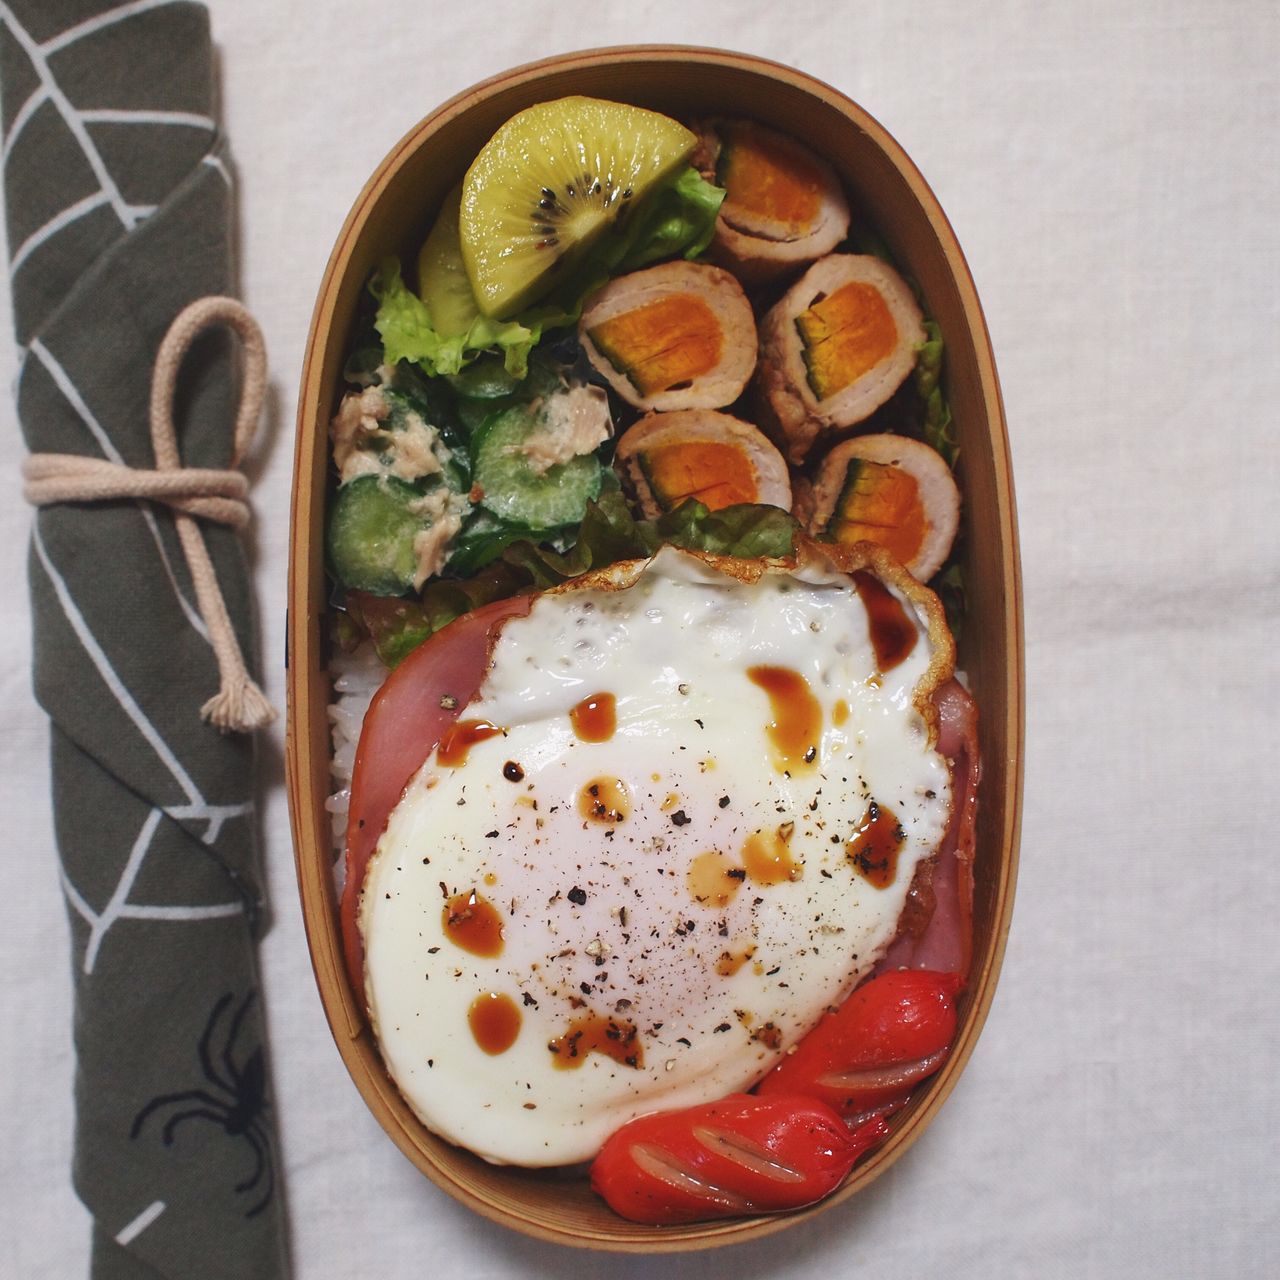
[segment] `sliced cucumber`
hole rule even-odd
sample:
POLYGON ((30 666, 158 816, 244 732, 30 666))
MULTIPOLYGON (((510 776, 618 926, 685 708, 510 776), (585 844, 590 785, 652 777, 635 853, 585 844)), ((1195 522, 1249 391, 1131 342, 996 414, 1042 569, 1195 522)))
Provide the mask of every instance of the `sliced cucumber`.
POLYGON ((458 398, 458 414, 460 422, 473 441, 478 437, 488 419, 505 410, 514 401, 504 400, 471 400, 458 398))
POLYGON ((454 392, 460 399, 484 401, 499 399, 519 393, 524 388, 524 381, 507 372, 502 357, 495 355, 484 355, 447 379, 454 392))
POLYGON ((332 573, 345 586, 380 595, 402 595, 413 587, 418 564, 413 549, 414 537, 431 523, 410 509, 424 496, 413 486, 392 476, 364 475, 339 488, 332 503, 327 533, 327 552, 332 573))
POLYGON ((516 404, 488 418, 473 440, 473 477, 484 493, 482 506, 501 519, 541 532, 582 521, 587 502, 598 496, 601 486, 601 466, 594 454, 582 455, 537 474, 520 451, 520 445, 543 424, 528 404, 516 404))

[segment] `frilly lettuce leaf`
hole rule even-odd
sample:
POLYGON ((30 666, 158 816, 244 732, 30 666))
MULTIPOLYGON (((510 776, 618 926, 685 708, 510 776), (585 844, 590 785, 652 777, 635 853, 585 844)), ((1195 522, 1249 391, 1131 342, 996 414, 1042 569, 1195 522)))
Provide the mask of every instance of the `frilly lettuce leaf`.
POLYGON ((575 544, 563 553, 523 538, 503 547, 497 557, 468 579, 437 578, 428 583, 418 600, 383 601, 350 592, 347 607, 352 621, 371 637, 382 663, 391 668, 436 631, 463 614, 488 603, 528 591, 547 589, 587 572, 625 560, 648 557, 664 544, 710 553, 744 557, 778 557, 793 554, 797 524, 790 514, 778 508, 747 503, 712 512, 694 499, 654 520, 635 520, 620 493, 607 492, 589 505, 575 544))
POLYGON ((659 190, 637 210, 635 216, 614 235, 605 237, 597 251, 598 263, 612 274, 629 272, 655 262, 680 256, 690 260, 705 251, 712 238, 719 209, 726 195, 725 190, 704 180, 695 168, 688 166, 671 183, 659 190))
POLYGON ((940 383, 944 350, 944 343, 939 325, 931 320, 925 320, 926 340, 916 347, 917 361, 914 371, 915 388, 924 404, 923 440, 942 456, 949 466, 954 468, 958 451, 951 412, 940 383))
POLYGON ((404 284, 398 258, 385 258, 369 282, 369 291, 379 303, 374 324, 382 340, 386 363, 393 365, 405 360, 417 365, 430 376, 455 374, 484 350, 502 351, 506 368, 515 377, 523 378, 527 372, 527 358, 541 336, 541 325, 526 325, 519 320, 497 321, 478 315, 465 334, 445 338, 434 329, 427 305, 404 284))

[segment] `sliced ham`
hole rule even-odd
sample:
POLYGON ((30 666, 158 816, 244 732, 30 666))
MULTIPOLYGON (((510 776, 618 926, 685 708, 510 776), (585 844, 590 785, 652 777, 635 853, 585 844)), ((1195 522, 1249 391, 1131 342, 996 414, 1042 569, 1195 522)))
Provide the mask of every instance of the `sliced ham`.
POLYGON ((950 821, 938 852, 913 884, 901 932, 877 965, 875 974, 898 968, 927 969, 968 975, 972 949, 973 868, 976 846, 977 790, 981 772, 978 744, 977 705, 959 682, 953 679, 940 686, 934 698, 939 714, 938 750, 951 764, 953 801, 950 821))
POLYGON ((410 654, 388 678, 374 698, 364 720, 353 772, 346 844, 346 875, 340 910, 345 959, 354 990, 364 991, 363 946, 357 922, 359 901, 367 868, 391 813, 407 785, 480 686, 486 672, 497 635, 507 618, 527 614, 532 602, 530 596, 519 596, 486 605, 451 622, 410 654))

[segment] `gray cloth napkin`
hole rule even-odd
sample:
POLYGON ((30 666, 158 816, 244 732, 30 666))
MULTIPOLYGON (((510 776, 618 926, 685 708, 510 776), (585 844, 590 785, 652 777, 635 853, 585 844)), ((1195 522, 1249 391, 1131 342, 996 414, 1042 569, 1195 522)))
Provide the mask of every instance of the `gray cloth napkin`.
MULTIPOLYGON (((217 670, 169 511, 142 501, 44 507, 36 516, 30 560, 36 694, 52 720, 52 780, 61 872, 72 932, 77 1062, 74 1185, 94 1217, 93 1274, 100 1277, 277 1277, 287 1274, 280 1160, 269 1093, 254 941, 264 926, 255 830, 253 741, 203 724, 198 709, 218 687, 217 670)), ((160 341, 181 308, 198 297, 231 292, 229 174, 214 125, 209 15, 190 0, 0 0, 0 96, 4 133, 4 187, 16 334, 22 359, 16 390, 22 430, 30 450, 102 457, 143 468, 154 466, 147 419, 151 372, 160 341)), ((185 466, 227 466, 235 401, 234 354, 224 333, 199 338, 182 367, 175 416, 185 466)), ((205 537, 243 652, 255 652, 248 573, 237 536, 228 529, 204 526, 205 537)))

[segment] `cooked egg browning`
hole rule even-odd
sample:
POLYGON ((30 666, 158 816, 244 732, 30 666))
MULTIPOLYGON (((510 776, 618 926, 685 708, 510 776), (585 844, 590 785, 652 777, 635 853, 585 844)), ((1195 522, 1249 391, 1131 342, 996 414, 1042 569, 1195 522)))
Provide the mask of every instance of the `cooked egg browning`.
POLYGON ((750 1085, 868 970, 893 937, 914 870, 942 838, 950 801, 946 764, 931 747, 913 696, 930 663, 930 643, 922 625, 909 653, 882 671, 863 597, 847 577, 816 570, 765 573, 756 584, 733 581, 685 554, 664 550, 632 586, 619 590, 578 589, 539 597, 528 617, 509 621, 495 647, 491 671, 464 720, 501 729, 469 741, 464 755, 436 753, 405 791, 371 866, 362 903, 368 1000, 385 1061, 411 1105, 430 1128, 494 1161, 546 1166, 589 1159, 608 1134, 638 1113, 707 1100, 750 1085), (612 701, 612 733, 581 735, 582 707, 612 701), (867 835, 872 809, 892 824, 891 857, 867 835))

